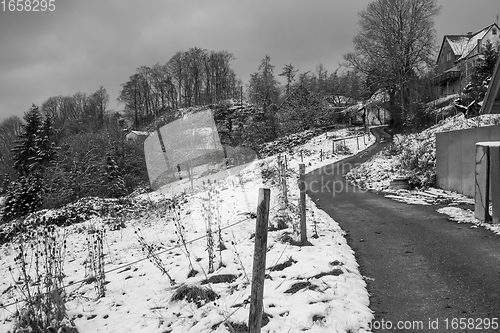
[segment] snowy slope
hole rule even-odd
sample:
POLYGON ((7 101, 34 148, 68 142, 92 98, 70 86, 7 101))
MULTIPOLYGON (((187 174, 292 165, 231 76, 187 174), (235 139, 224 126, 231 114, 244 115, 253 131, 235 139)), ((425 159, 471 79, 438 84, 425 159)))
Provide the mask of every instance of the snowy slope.
MULTIPOLYGON (((208 275, 207 240, 205 230, 204 207, 210 198, 207 190, 185 195, 180 202, 179 215, 189 255, 179 239, 179 234, 168 208, 167 193, 161 191, 140 195, 136 199, 153 203, 157 208, 135 214, 136 218, 124 221, 125 228, 110 230, 107 220, 99 217, 58 230, 65 235, 68 244, 65 270, 68 296, 67 313, 81 333, 110 332, 232 332, 248 322, 249 306, 247 302, 251 289, 255 219, 258 189, 271 186, 262 182, 261 169, 276 164, 276 155, 255 162, 237 175, 230 175, 218 180, 216 185, 220 202, 221 237, 227 249, 216 253, 215 272, 208 275), (105 244, 106 296, 97 299, 93 284, 85 284, 85 265, 88 259, 87 244, 88 230, 106 228, 105 244), (205 287, 218 295, 215 300, 208 302, 173 301, 173 297, 185 285, 205 287), (158 250, 158 255, 175 284, 146 258, 138 241, 139 236, 158 250), (226 282, 201 284, 212 276, 231 277, 226 282), (189 278, 189 259, 198 274, 189 278)), ((294 228, 269 232, 264 293, 265 332, 367 332, 373 316, 369 306, 369 296, 354 256, 338 224, 308 200, 308 235, 312 235, 316 226, 319 238, 309 238, 313 246, 302 247, 291 244, 288 239, 294 228)), ((347 156, 332 154, 330 140, 323 134, 292 150, 287 157, 289 169, 290 200, 296 202, 298 198, 296 171, 302 157, 308 171, 347 156)), ((0 247, 0 304, 15 303, 19 293, 9 287, 14 283, 8 267, 15 268, 16 245, 11 243, 0 247)), ((7 332, 13 328, 12 314, 23 306, 22 302, 0 308, 0 332, 7 332)), ((277 213, 277 189, 272 187, 270 220, 274 223, 277 213)), ((360 140, 350 139, 346 143, 352 154, 357 153, 360 140)), ((374 141, 368 142, 361 141, 360 150, 374 141)), ((336 136, 348 135, 343 131, 336 136)))

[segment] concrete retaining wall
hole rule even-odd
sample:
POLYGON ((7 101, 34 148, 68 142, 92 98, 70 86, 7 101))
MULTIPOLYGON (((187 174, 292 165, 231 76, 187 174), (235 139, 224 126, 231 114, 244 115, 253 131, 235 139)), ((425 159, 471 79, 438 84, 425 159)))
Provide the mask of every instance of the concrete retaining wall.
POLYGON ((475 196, 475 169, 476 143, 487 141, 500 141, 500 125, 468 129, 438 133, 436 134, 436 162, 437 186, 442 189, 455 191, 471 197, 475 196))

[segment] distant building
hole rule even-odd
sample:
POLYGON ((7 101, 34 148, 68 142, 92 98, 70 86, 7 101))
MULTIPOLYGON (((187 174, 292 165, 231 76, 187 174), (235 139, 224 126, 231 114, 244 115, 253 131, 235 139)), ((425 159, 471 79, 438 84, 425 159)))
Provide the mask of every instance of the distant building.
POLYGON ((126 140, 129 141, 133 141, 144 140, 149 136, 149 132, 137 131, 130 131, 126 136, 126 140))
POLYGON ((438 95, 445 96, 460 93, 470 80, 473 69, 477 64, 480 58, 485 43, 489 40, 494 46, 499 47, 500 43, 500 28, 494 23, 475 33, 470 32, 463 35, 445 35, 436 61, 437 69, 437 76, 433 78, 433 83, 438 89, 438 95))
POLYGON ((341 113, 348 117, 349 121, 349 125, 361 126, 361 125, 365 126, 382 125, 389 123, 391 116, 390 112, 386 108, 389 101, 389 95, 382 90, 378 90, 367 100, 358 102, 344 109, 341 113))

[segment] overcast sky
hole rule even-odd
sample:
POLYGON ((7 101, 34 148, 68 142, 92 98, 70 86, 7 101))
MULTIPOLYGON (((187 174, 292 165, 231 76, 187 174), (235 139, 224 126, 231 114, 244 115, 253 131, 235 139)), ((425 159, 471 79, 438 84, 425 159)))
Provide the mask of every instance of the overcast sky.
MULTIPOLYGON (((256 71, 263 56, 270 55, 277 75, 285 63, 291 63, 302 72, 313 71, 320 62, 331 72, 339 67, 343 54, 353 50, 352 40, 357 31, 358 13, 365 8, 368 1, 360 0, 133 0, 54 0, 55 12, 9 12, 0 7, 0 121, 11 115, 22 116, 33 103, 39 105, 49 97, 60 95, 72 95, 77 92, 91 93, 104 85, 110 96, 110 109, 120 110, 123 106, 116 101, 121 85, 142 65, 151 66, 156 63, 164 64, 178 51, 184 51, 193 46, 216 51, 227 50, 236 56, 231 66, 246 84, 250 74, 256 71)), ((479 30, 496 21, 500 8, 500 0, 439 0, 442 10, 436 21, 438 44, 445 34, 458 34, 479 30)))

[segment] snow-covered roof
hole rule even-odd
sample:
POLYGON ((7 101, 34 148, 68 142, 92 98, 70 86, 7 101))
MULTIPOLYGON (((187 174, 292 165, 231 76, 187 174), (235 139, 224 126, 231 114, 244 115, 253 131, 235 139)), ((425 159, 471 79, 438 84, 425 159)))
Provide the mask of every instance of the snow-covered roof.
POLYGON ((469 43, 469 37, 465 35, 448 35, 444 37, 450 46, 454 54, 458 56, 461 56, 466 48, 468 43, 469 43))
POLYGON ((130 134, 134 134, 140 136, 149 136, 149 132, 141 131, 135 131, 133 130, 128 133, 130 134))
POLYGON ((444 35, 443 42, 438 58, 438 60, 441 53, 442 49, 446 42, 449 44, 455 56, 459 56, 458 57, 457 61, 467 58, 477 45, 478 41, 483 39, 491 28, 495 27, 499 29, 498 25, 494 23, 473 34, 451 35, 444 35))
POLYGON ((352 114, 350 115, 356 114, 363 109, 364 105, 360 102, 358 102, 358 104, 353 105, 346 108, 342 111, 340 112, 343 114, 352 114))
POLYGON ((458 97, 459 99, 459 94, 454 94, 446 96, 445 96, 427 103, 426 106, 429 108, 434 108, 445 104, 449 104, 456 100, 458 97))
POLYGON ((491 25, 471 36, 467 44, 466 45, 464 50, 461 56, 458 60, 461 60, 467 57, 473 50, 477 45, 478 41, 482 40, 491 27, 491 25))
POLYGON ((367 104, 378 103, 384 103, 389 101, 389 94, 385 91, 381 89, 379 89, 368 99, 367 104))

